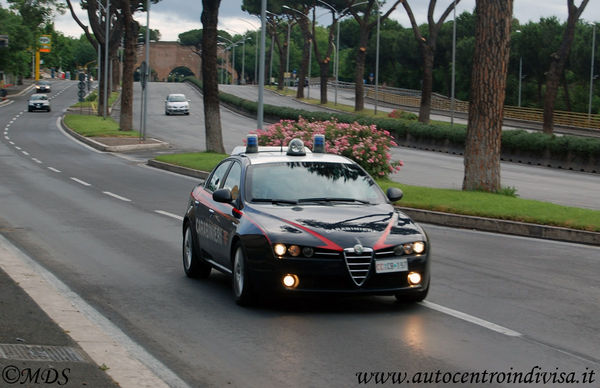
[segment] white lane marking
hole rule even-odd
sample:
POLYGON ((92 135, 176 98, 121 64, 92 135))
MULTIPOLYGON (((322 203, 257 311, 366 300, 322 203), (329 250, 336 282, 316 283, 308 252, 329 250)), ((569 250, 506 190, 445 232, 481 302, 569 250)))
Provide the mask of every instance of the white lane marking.
POLYGON ((7 140, 10 140, 10 138, 6 135, 3 137, 7 140))
POLYGON ((520 333, 512 330, 485 320, 476 317, 468 314, 427 301, 424 301, 419 303, 423 306, 431 309, 454 317, 463 320, 483 327, 488 329, 508 336, 515 337, 520 337, 523 335, 520 333))
POLYGON ((74 177, 70 177, 70 179, 85 186, 91 186, 91 184, 74 177))
POLYGON ((33 161, 39 164, 42 164, 42 161, 36 158, 32 158, 33 161))
POLYGON ((57 173, 61 173, 61 171, 55 168, 51 167, 47 167, 48 169, 52 171, 57 173))
POLYGON ((176 219, 180 221, 183 221, 183 217, 178 215, 173 214, 165 211, 160 210, 156 210, 153 212, 170 217, 176 219))
POLYGON ((22 150, 22 148, 18 146, 16 146, 14 147, 18 150, 22 150))
POLYGON ((31 155, 26 151, 23 150, 22 152, 21 150, 22 154, 23 154, 27 156, 31 155))
POLYGON ((123 201, 127 202, 131 202, 131 200, 125 197, 120 196, 111 192, 105 191, 101 192, 104 194, 120 200, 123 201))
POLYGON ((12 141, 9 141, 9 144, 14 145, 16 144, 12 141))

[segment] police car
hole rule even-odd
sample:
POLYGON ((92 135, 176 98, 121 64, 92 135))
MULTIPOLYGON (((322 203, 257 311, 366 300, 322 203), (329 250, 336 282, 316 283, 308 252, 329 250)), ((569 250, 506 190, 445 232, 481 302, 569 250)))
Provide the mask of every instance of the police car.
POLYGON ((257 135, 249 135, 246 147, 238 147, 213 170, 204 184, 196 186, 191 193, 183 223, 183 266, 187 277, 207 278, 213 268, 231 275, 233 292, 236 302, 243 305, 253 302, 262 295, 275 292, 293 294, 305 293, 394 295, 400 301, 412 302, 421 301, 428 295, 430 277, 430 246, 426 232, 392 204, 402 198, 402 190, 389 188, 386 195, 364 169, 351 160, 341 156, 324 153, 324 136, 315 135, 311 152, 300 139, 293 139, 287 147, 257 147, 257 135))

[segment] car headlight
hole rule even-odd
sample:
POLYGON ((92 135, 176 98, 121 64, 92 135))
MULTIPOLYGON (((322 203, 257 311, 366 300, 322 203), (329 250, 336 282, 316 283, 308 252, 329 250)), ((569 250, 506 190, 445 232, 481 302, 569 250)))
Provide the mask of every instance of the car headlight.
POLYGON ((314 249, 311 247, 304 247, 294 244, 288 244, 278 243, 273 245, 273 250, 276 256, 280 259, 287 257, 304 257, 309 258, 314 255, 314 249))
POLYGON ((394 254, 398 256, 405 255, 417 254, 421 254, 425 252, 426 248, 425 242, 421 241, 417 241, 415 242, 407 243, 399 245, 394 248, 394 254))

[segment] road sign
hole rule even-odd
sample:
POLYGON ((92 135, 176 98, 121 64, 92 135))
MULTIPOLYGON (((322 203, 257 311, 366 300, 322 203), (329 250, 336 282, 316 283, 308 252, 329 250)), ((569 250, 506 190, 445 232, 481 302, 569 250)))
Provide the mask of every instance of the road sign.
POLYGON ((51 50, 51 35, 41 35, 39 39, 40 47, 39 51, 42 52, 49 53, 51 50))

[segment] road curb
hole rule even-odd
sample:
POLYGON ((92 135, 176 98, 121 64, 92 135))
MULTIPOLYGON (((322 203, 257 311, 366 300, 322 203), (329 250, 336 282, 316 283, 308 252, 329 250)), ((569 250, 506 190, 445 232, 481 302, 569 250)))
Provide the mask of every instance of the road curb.
MULTIPOLYGON (((535 238, 545 239, 600 246, 600 233, 573 229, 513 221, 455 214, 397 206, 396 207, 411 217, 414 221, 450 227, 468 229, 535 238)), ((209 172, 200 171, 153 160, 148 160, 147 165, 172 172, 203 179, 208 178, 209 172)))
POLYGON ((450 227, 454 227, 468 229, 474 229, 482 231, 546 239, 600 246, 600 233, 567 228, 535 224, 513 221, 447 213, 404 207, 397 207, 416 221, 450 227))
POLYGON ((176 173, 201 179, 207 179, 210 173, 208 172, 197 170, 192 169, 164 162, 159 161, 152 159, 147 160, 147 165, 153 167, 176 173))
POLYGON ((61 125, 65 131, 73 137, 82 142, 98 150, 106 152, 121 152, 137 150, 143 150, 167 148, 169 144, 157 139, 150 139, 156 143, 148 144, 138 144, 118 145, 110 146, 88 137, 82 136, 68 127, 64 121, 64 114, 61 118, 61 125))

